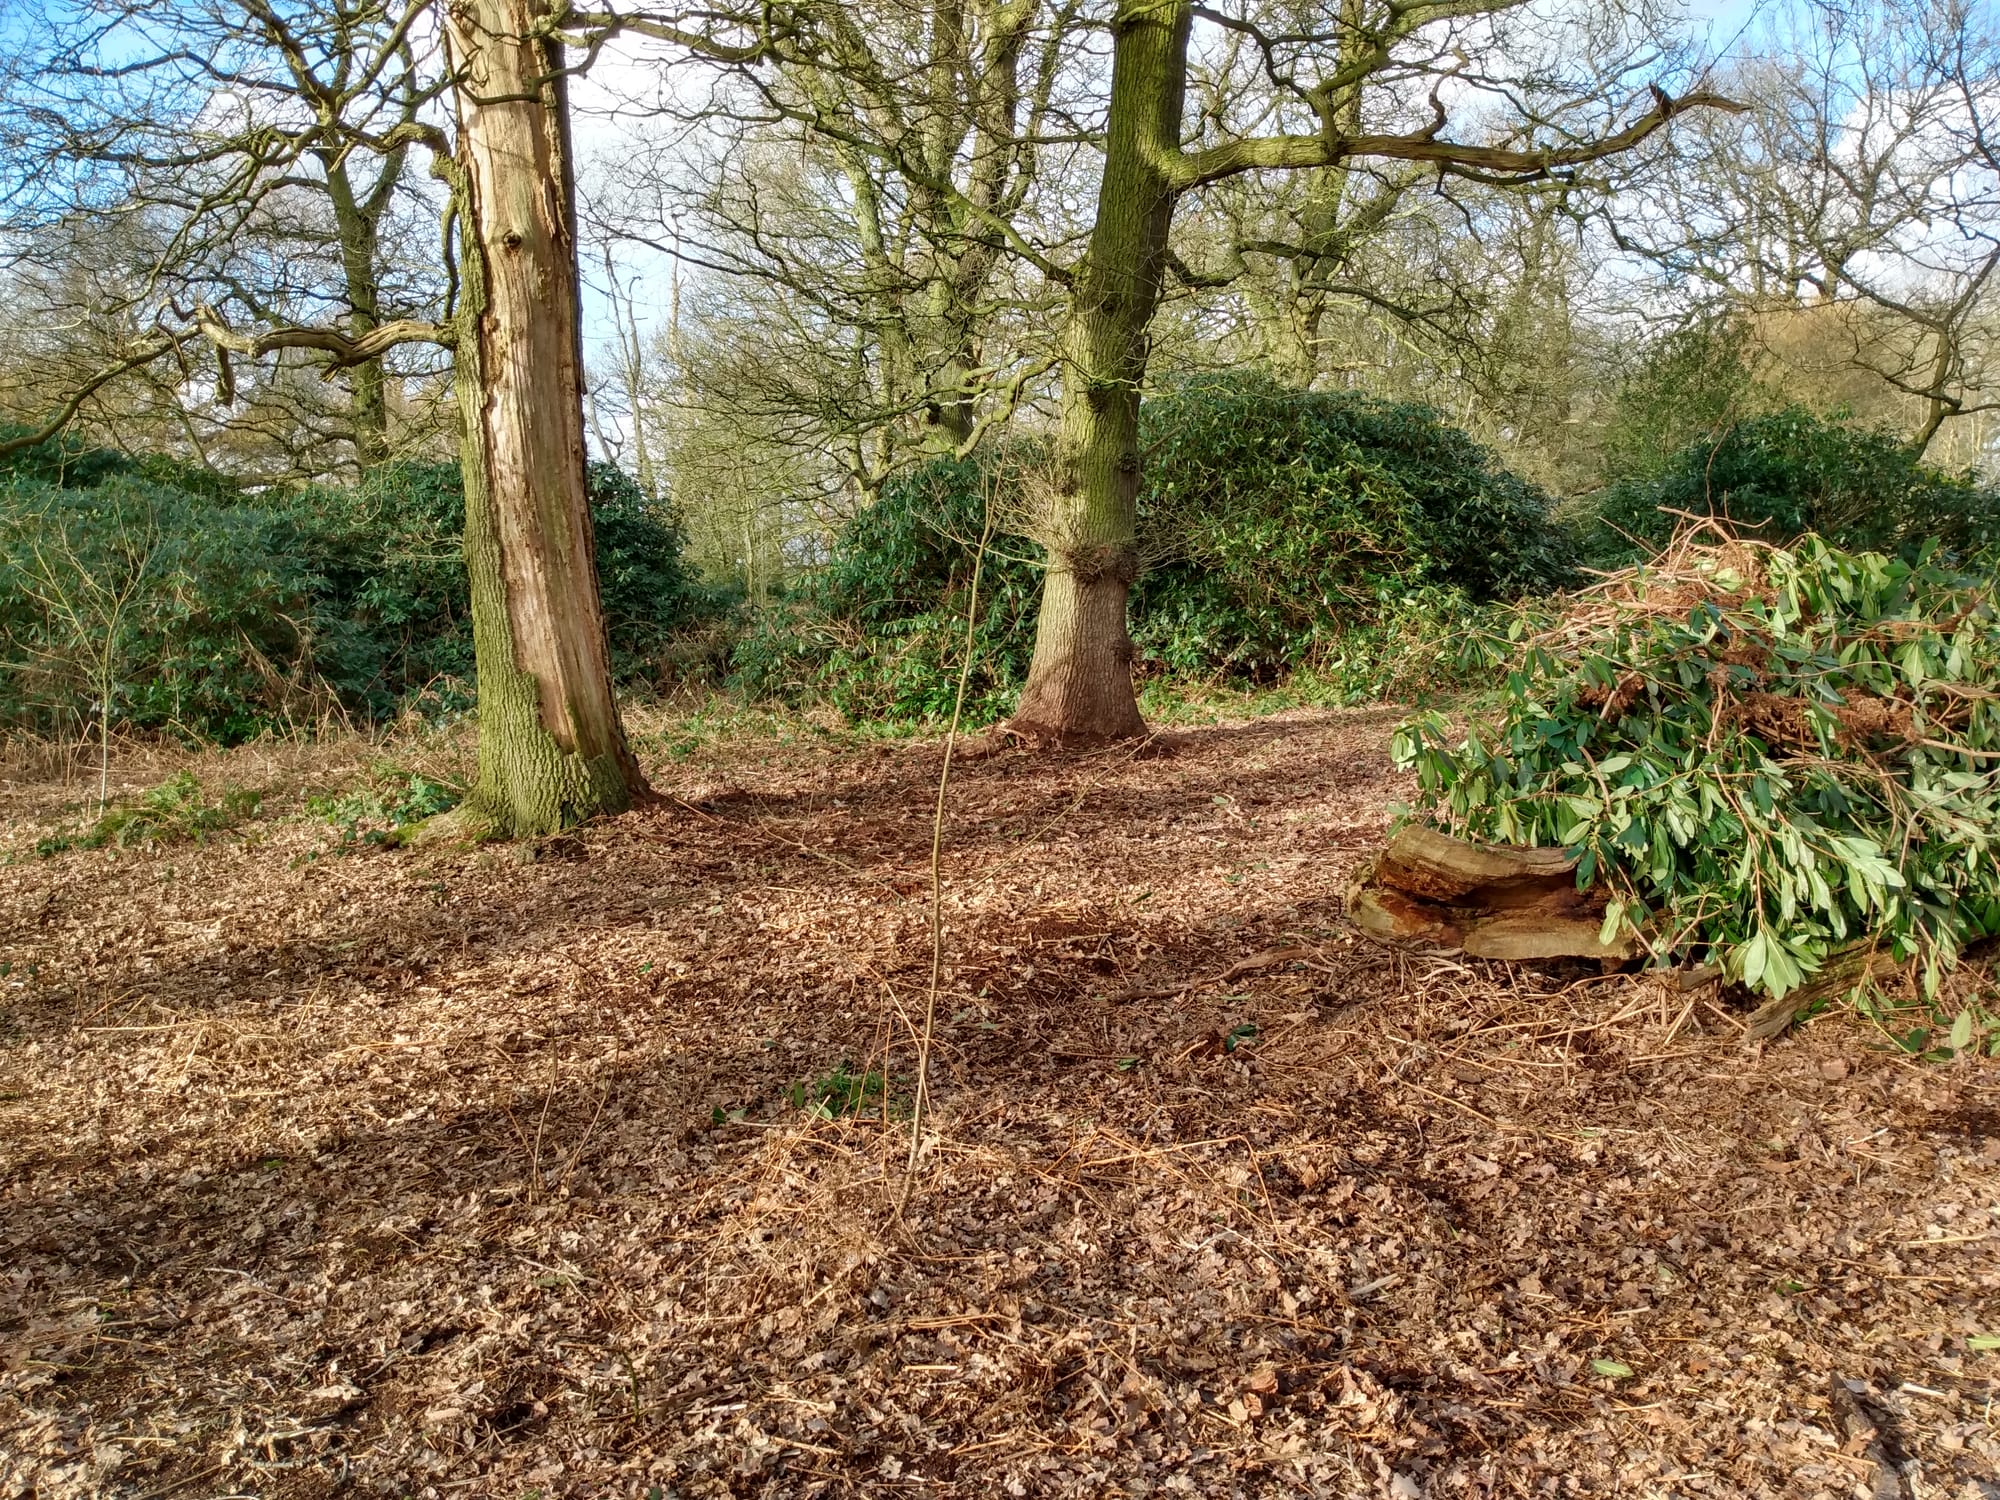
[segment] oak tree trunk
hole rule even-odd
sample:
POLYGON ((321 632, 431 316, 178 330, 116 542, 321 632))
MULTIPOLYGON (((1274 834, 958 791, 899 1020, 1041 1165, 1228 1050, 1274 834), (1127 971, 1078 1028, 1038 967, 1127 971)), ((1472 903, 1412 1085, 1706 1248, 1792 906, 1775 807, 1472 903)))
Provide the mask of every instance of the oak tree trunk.
POLYGON ((1176 194, 1166 168, 1179 146, 1191 9, 1185 3, 1121 0, 1113 25, 1114 55, 1105 162, 1091 238, 1074 278, 1064 333, 1061 419, 1048 512, 1036 519, 1048 566, 1029 677, 1010 729, 1028 739, 1059 744, 1092 743, 1138 735, 1145 729, 1133 691, 1126 603, 1137 572, 1136 502, 1141 476, 1138 430, 1140 394, 1148 356, 1147 330, 1161 294, 1176 194))
MULTIPOLYGON (((403 152, 392 152, 382 166, 380 181, 365 201, 356 194, 345 159, 331 150, 325 153, 327 186, 333 209, 338 252, 349 309, 348 333, 358 340, 381 324, 380 219, 388 198, 402 172, 403 152)), ((386 461, 389 450, 388 434, 387 373, 381 358, 357 363, 346 375, 351 395, 350 414, 357 467, 365 473, 386 461)))
POLYGON ((470 582, 478 684, 479 776, 467 803, 463 831, 520 837, 548 833, 627 806, 648 789, 626 742, 613 697, 587 495, 579 295, 575 260, 574 193, 560 47, 536 31, 547 10, 543 0, 457 0, 448 13, 457 82, 462 285, 456 369, 466 507, 465 553, 470 582))

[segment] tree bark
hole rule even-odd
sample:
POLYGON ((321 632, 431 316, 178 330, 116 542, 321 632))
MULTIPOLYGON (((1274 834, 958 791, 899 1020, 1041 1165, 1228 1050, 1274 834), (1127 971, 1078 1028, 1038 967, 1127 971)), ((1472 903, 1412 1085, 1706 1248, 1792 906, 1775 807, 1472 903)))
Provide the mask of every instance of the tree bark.
MULTIPOLYGON (((334 207, 334 239, 340 253, 340 277, 348 295, 348 331, 353 338, 363 338, 382 325, 382 225, 410 157, 409 146, 395 146, 382 155, 373 185, 357 193, 348 154, 330 146, 319 153, 326 177, 326 194, 334 207)), ((348 369, 349 419, 354 427, 354 463, 365 473, 388 460, 388 369, 378 357, 348 369)), ((414 121, 414 105, 403 118, 414 121)))
POLYGON ((450 42, 458 68, 460 239, 463 283, 455 377, 462 428, 466 561, 470 579, 479 704, 479 777, 454 830, 472 835, 537 836, 624 808, 649 791, 623 734, 613 695, 588 502, 572 169, 560 47, 536 29, 545 18, 543 0, 462 0, 450 8, 450 42))
MULTIPOLYGON (((355 196, 345 161, 329 151, 325 177, 334 212, 339 257, 349 308, 349 330, 357 339, 374 330, 381 322, 379 266, 379 222, 355 196)), ((348 373, 351 402, 350 415, 357 466, 364 472, 380 465, 388 455, 387 378, 380 357, 358 363, 348 373)), ((402 156, 399 150, 383 168, 385 181, 400 173, 402 156)))
POLYGON ((1063 386, 1054 478, 1046 513, 1036 519, 1049 562, 1029 677, 1010 729, 1025 738, 1044 743, 1085 744, 1135 736, 1145 731, 1131 682, 1132 647, 1125 614, 1137 568, 1136 503, 1142 467, 1138 444, 1139 402, 1148 353, 1147 330, 1161 294, 1176 193, 1168 171, 1178 153, 1191 9, 1186 3, 1121 0, 1113 25, 1114 55, 1105 161, 1091 238, 1074 278, 1063 340, 1063 386))
POLYGON ((1517 960, 1570 956, 1622 962, 1638 950, 1632 934, 1621 930, 1608 941, 1601 937, 1607 899, 1602 889, 1578 890, 1575 875, 1579 855, 1575 850, 1480 844, 1454 838, 1418 824, 1407 825, 1350 886, 1345 901, 1348 916, 1361 931, 1379 940, 1486 958, 1517 960))

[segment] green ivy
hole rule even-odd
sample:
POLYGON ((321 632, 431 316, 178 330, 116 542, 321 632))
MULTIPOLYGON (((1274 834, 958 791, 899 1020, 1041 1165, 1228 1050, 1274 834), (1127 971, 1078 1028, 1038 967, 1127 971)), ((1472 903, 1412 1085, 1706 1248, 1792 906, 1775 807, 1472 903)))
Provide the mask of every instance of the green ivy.
POLYGON ((309 794, 305 801, 307 814, 323 819, 339 832, 341 849, 391 843, 400 830, 452 809, 461 800, 462 789, 384 761, 372 766, 367 784, 338 793, 309 794))

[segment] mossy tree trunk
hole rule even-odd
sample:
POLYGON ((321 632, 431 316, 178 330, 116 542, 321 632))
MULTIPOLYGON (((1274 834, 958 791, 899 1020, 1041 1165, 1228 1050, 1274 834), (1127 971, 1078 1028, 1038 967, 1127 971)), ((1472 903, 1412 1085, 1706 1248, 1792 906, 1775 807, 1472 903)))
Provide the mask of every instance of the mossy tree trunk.
POLYGON ((1142 466, 1138 443, 1139 400, 1148 354, 1147 330, 1161 294, 1177 191, 1169 170, 1178 153, 1191 8, 1149 0, 1121 0, 1113 25, 1114 55, 1105 161, 1092 234, 1073 280, 1064 334, 1061 416, 1051 493, 1037 527, 1049 559, 1029 676, 1010 729, 1045 744, 1087 744, 1134 736, 1145 730, 1133 690, 1126 604, 1138 569, 1136 506, 1142 466))
MULTIPOLYGON (((1333 299, 1327 286, 1334 277, 1345 274, 1358 246, 1385 224, 1401 196, 1401 189, 1380 177, 1372 200, 1357 206, 1352 200, 1356 172, 1353 163, 1341 162, 1310 171, 1297 227, 1300 252, 1289 267, 1290 294, 1278 333, 1275 364, 1280 378, 1303 389, 1311 389, 1321 372, 1325 322, 1333 299)), ((1340 0, 1336 68, 1339 73, 1359 75, 1327 97, 1332 121, 1343 135, 1358 136, 1363 125, 1363 78, 1358 69, 1359 55, 1370 43, 1365 0, 1340 0)))
MULTIPOLYGON (((381 221, 403 169, 407 149, 399 147, 386 155, 376 184, 365 196, 356 194, 345 156, 331 149, 323 153, 328 193, 333 207, 338 253, 348 302, 350 335, 359 340, 381 325, 380 240, 381 221)), ((347 374, 351 395, 350 417, 357 466, 364 472, 383 464, 388 455, 387 373, 380 357, 357 363, 347 374)))
MULTIPOLYGON (((1144 728, 1132 688, 1126 606, 1137 570, 1136 505, 1142 466, 1137 438, 1140 394, 1149 355, 1147 330, 1163 287, 1172 217, 1180 194, 1238 174, 1260 170, 1343 169, 1363 159, 1403 161, 1437 171, 1460 168, 1493 182, 1527 185, 1631 149, 1689 109, 1743 107, 1705 89, 1676 98, 1654 85, 1652 109, 1617 128, 1617 89, 1600 77, 1575 102, 1602 105, 1603 135, 1539 145, 1530 121, 1513 134, 1528 145, 1486 144, 1450 138, 1442 103, 1434 122, 1401 134, 1368 134, 1355 102, 1373 76, 1456 72, 1434 23, 1513 8, 1511 0, 1398 0, 1380 9, 1345 4, 1339 21, 1316 38, 1338 59, 1323 79, 1298 93, 1317 116, 1312 133, 1239 136, 1187 151, 1180 144, 1193 8, 1192 0, 1117 0, 1105 156, 1093 228, 1083 258, 1070 274, 1069 309, 1062 341, 1063 395, 1051 497, 1037 530, 1050 558, 1029 675, 1011 729, 1041 743, 1089 743, 1138 735, 1144 728)), ((1307 262, 1340 254, 1336 200, 1332 234, 1307 249, 1307 262)), ((1510 132, 1487 126, 1488 135, 1505 141, 1510 132)))
POLYGON ((450 8, 450 40, 459 75, 457 183, 462 283, 455 356, 466 510, 465 555, 470 580, 479 703, 478 780, 456 825, 462 833, 535 837, 626 807, 648 790, 620 725, 612 688, 588 503, 572 169, 560 46, 546 37, 544 0, 461 0, 450 8))

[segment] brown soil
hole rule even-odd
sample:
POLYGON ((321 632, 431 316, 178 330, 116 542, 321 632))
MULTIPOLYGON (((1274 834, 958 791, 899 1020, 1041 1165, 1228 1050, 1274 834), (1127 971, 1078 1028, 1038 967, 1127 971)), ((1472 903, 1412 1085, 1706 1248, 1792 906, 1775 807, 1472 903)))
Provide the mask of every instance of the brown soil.
MULTIPOLYGON (((1966 1341, 2000 1331, 2000 1065, 1906 1063, 1859 1022, 1829 1019, 1762 1051, 1744 1049, 1738 1014, 1659 980, 1415 958, 1357 940, 1335 894, 1380 839, 1402 786, 1385 759, 1389 714, 1304 712, 1181 733, 1168 756, 990 754, 959 768, 952 800, 933 1114, 901 1221, 907 1096, 929 968, 928 821, 941 747, 756 739, 649 770, 676 800, 536 850, 336 853, 324 822, 274 815, 206 845, 25 857, 0 872, 0 1496, 1386 1495, 1850 1496, 1885 1478, 1912 1498, 2000 1496, 1999 1357, 1966 1341), (816 1119, 790 1089, 884 1061, 892 1119, 816 1119)), ((19 777, 5 792, 13 848, 71 792, 19 777)))

